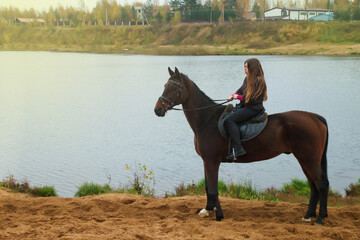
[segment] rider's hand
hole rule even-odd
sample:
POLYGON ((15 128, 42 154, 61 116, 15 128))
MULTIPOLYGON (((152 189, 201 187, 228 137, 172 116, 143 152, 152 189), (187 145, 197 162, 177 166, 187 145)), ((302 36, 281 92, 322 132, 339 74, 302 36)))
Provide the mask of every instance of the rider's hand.
POLYGON ((228 101, 232 101, 234 99, 233 96, 234 95, 229 96, 227 99, 228 101))

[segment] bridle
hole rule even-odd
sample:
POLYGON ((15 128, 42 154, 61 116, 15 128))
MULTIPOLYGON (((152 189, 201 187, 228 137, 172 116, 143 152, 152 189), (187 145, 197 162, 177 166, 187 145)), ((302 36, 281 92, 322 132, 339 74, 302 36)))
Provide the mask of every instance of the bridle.
POLYGON ((167 98, 162 95, 159 98, 160 101, 166 113, 169 110, 189 111, 194 111, 206 109, 216 107, 224 104, 231 101, 226 99, 214 100, 212 101, 224 101, 220 103, 213 105, 203 107, 190 109, 184 109, 174 108, 175 102, 179 96, 181 101, 182 97, 183 83, 183 80, 180 75, 180 83, 177 82, 173 80, 174 76, 171 76, 171 77, 168 81, 178 86, 177 92, 176 93, 173 99, 171 100, 167 98), (165 106, 165 102, 168 103, 168 106, 165 106))
POLYGON ((180 78, 181 82, 179 83, 171 79, 174 77, 171 77, 168 81, 178 86, 177 91, 173 99, 171 100, 167 98, 162 95, 159 98, 159 99, 161 103, 163 108, 164 108, 165 112, 169 110, 173 109, 176 100, 180 95, 180 99, 182 99, 182 97, 183 81, 181 77, 180 78), (165 106, 165 102, 169 103, 168 104, 168 106, 165 106))

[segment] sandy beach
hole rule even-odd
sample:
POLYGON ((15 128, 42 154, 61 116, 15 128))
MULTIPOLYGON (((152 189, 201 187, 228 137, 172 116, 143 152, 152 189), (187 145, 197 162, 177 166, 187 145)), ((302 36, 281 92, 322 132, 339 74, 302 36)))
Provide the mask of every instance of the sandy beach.
POLYGON ((109 194, 76 198, 34 198, 21 194, 15 194, 3 189, 0 193, 0 239, 338 239, 360 239, 360 205, 340 207, 329 207, 325 226, 317 226, 310 223, 302 222, 301 218, 307 209, 307 204, 275 202, 250 201, 220 197, 225 218, 222 222, 216 222, 215 217, 201 218, 197 215, 197 211, 205 206, 206 196, 190 196, 159 199, 133 195, 119 194, 109 194))

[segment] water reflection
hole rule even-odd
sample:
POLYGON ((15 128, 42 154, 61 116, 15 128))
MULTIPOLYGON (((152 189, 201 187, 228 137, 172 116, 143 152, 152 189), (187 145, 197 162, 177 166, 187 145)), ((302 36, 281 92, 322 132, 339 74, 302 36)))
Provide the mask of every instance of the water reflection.
MULTIPOLYGON (((153 111, 154 104, 161 93, 168 76, 167 67, 178 67, 180 71, 186 74, 212 99, 223 99, 239 87, 244 77, 243 63, 249 56, 201 56, 197 57, 141 56, 38 52, 0 52, 2 77, 0 81, 0 177, 12 173, 17 178, 27 177, 33 185, 54 185, 60 196, 73 196, 78 186, 87 181, 103 184, 108 181, 105 175, 111 175, 114 188, 127 183, 131 173, 125 169, 125 164, 144 163, 155 172, 157 195, 172 190, 181 182, 190 183, 203 177, 202 161, 195 152, 193 144, 193 134, 182 112, 170 112, 163 118, 156 117, 153 111)), ((258 56, 262 63, 268 85, 269 100, 264 104, 270 114, 295 109, 315 112, 327 118, 330 134, 328 156, 329 176, 331 187, 342 192, 345 187, 359 178, 360 162, 355 150, 359 149, 359 113, 354 111, 360 100, 356 97, 360 87, 357 77, 360 58, 350 57, 262 56, 258 56)), ((260 189, 272 186, 279 186, 293 178, 305 178, 294 156, 282 155, 272 160, 248 164, 222 164, 220 171, 220 178, 237 182, 250 179, 260 189)))

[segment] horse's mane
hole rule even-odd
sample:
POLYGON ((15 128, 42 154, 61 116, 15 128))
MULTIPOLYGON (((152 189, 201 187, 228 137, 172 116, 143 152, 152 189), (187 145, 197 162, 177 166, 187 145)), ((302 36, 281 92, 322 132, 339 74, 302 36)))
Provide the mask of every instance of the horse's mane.
POLYGON ((213 100, 202 91, 187 75, 181 73, 181 79, 183 79, 186 83, 191 85, 191 98, 193 98, 193 101, 196 102, 197 107, 211 107, 211 108, 206 109, 203 111, 193 111, 185 112, 185 115, 197 115, 196 119, 200 123, 202 123, 197 126, 200 127, 200 128, 204 126, 210 126, 209 124, 214 127, 214 128, 217 132, 217 124, 218 120, 223 112, 225 108, 225 106, 216 104, 214 100, 213 100))
POLYGON ((188 76, 182 73, 181 74, 182 78, 183 77, 189 81, 193 83, 196 89, 205 99, 207 101, 214 104, 216 103, 200 89, 195 82, 191 80, 188 76))

